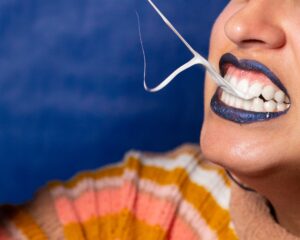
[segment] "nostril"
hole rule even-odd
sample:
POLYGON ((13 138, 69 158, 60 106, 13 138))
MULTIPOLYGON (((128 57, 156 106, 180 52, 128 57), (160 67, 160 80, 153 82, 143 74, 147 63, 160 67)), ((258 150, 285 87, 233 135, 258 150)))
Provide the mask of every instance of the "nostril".
POLYGON ((242 43, 245 44, 254 44, 252 43, 257 44, 264 44, 265 42, 261 40, 255 39, 246 39, 248 40, 243 40, 242 43))
MULTIPOLYGON (((240 47, 251 47, 274 48, 280 48, 284 46, 286 42, 286 37, 283 25, 274 18, 267 16, 264 11, 260 6, 259 1, 254 1, 258 4, 250 4, 252 1, 248 1, 249 5, 247 4, 236 12, 234 12, 230 17, 229 15, 224 25, 224 31, 227 38, 235 44, 240 47)), ((268 1, 260 1, 261 3, 268 1)))
POLYGON ((240 43, 240 45, 242 45, 244 47, 250 47, 254 45, 263 45, 267 43, 262 40, 256 39, 244 39, 246 40, 242 40, 240 43))

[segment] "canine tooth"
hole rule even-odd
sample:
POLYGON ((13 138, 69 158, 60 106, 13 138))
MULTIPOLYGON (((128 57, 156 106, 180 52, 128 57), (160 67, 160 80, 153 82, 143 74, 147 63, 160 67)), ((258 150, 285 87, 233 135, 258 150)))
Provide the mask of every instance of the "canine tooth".
POLYGON ((249 92, 248 92, 251 96, 256 97, 257 97, 261 94, 263 87, 263 85, 257 82, 255 83, 249 88, 249 92))
POLYGON ((275 105, 277 105, 273 100, 269 100, 271 101, 264 102, 264 107, 265 111, 270 112, 276 111, 275 110, 277 106, 275 105))
POLYGON ((262 91, 262 93, 263 97, 267 100, 271 100, 274 96, 275 92, 275 89, 270 85, 268 85, 264 87, 262 91))
POLYGON ((285 98, 285 95, 283 91, 279 90, 278 92, 277 90, 274 96, 274 98, 277 102, 278 103, 283 103, 285 98))
POLYGON ((286 104, 282 103, 278 103, 280 104, 277 104, 277 110, 280 111, 284 111, 286 108, 287 107, 286 104))
POLYGON ((241 108, 242 106, 242 99, 238 98, 236 98, 235 101, 235 107, 237 108, 241 108))
POLYGON ((264 104, 263 100, 259 98, 255 98, 252 103, 252 110, 256 112, 263 112, 264 110, 264 104))
POLYGON ((253 102, 249 101, 244 100, 243 103, 243 109, 248 111, 252 109, 251 108, 252 103, 253 102))
POLYGON ((237 88, 238 90, 244 93, 247 93, 249 88, 249 82, 245 79, 242 80, 238 83, 237 88))

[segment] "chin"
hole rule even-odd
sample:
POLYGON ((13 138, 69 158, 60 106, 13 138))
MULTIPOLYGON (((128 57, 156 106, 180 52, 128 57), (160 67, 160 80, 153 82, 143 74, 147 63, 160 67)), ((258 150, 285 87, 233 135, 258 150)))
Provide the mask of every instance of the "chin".
POLYGON ((280 159, 284 158, 281 156, 283 151, 280 147, 281 144, 274 141, 272 135, 263 130, 264 128, 260 126, 245 126, 230 122, 223 119, 211 112, 207 114, 207 115, 202 128, 200 143, 204 158, 240 176, 253 177, 265 176, 270 173, 280 166, 280 159))

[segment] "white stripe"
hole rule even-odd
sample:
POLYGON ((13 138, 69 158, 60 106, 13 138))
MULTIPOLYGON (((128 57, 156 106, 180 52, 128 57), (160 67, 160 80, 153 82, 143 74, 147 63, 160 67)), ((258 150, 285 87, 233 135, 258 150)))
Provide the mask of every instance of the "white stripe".
POLYGON ((122 176, 116 177, 108 177, 97 180, 96 181, 90 178, 84 179, 76 185, 71 189, 67 189, 60 186, 57 187, 52 190, 52 194, 58 196, 66 193, 73 197, 77 197, 88 188, 91 183, 95 186, 95 190, 100 190, 105 188, 116 187, 120 187, 127 181, 134 181, 138 187, 137 191, 150 193, 151 194, 158 198, 166 199, 174 203, 178 207, 179 215, 189 224, 190 224, 201 240, 202 239, 210 240, 213 239, 217 239, 216 234, 210 227, 205 220, 201 215, 192 205, 192 204, 185 200, 179 189, 177 185, 172 184, 166 185, 161 185, 151 180, 141 179, 138 181, 136 181, 138 177, 137 172, 130 170, 126 170, 122 176))
POLYGON ((187 223, 191 225, 194 231, 196 232, 200 239, 210 240, 217 239, 216 233, 214 232, 206 222, 198 213, 192 205, 186 201, 184 201, 180 203, 179 214, 180 215, 185 219, 187 223))
MULTIPOLYGON (((173 159, 164 157, 145 157, 137 152, 130 152, 127 156, 127 160, 129 156, 134 156, 142 162, 146 166, 150 166, 162 168, 168 171, 173 170, 177 168, 181 168, 185 169, 191 181, 196 184, 205 188, 214 198, 221 207, 225 209, 229 208, 230 193, 230 189, 225 183, 221 176, 215 171, 211 170, 207 170, 198 165, 198 160, 191 155, 187 154, 183 154, 173 159)), ((108 177, 100 179, 93 183, 96 189, 98 190, 105 187, 117 187, 121 186, 124 180, 132 180, 137 177, 135 171, 126 169, 122 177, 108 177)), ((72 189, 68 189, 69 195, 74 197, 78 196, 82 192, 87 189, 89 184, 85 181, 94 181, 87 178, 82 180, 72 189)), ((53 195, 56 196, 66 193, 66 188, 59 186, 52 190, 53 195)))
POLYGON ((166 199, 175 203, 177 203, 181 198, 182 200, 182 196, 177 186, 178 185, 169 184, 171 185, 160 185, 150 180, 148 180, 140 179, 139 183, 138 185, 141 190, 148 193, 154 194, 155 197, 166 199))
POLYGON ((126 169, 123 175, 116 177, 108 177, 102 178, 98 180, 94 180, 93 178, 87 177, 81 180, 75 184, 73 188, 67 188, 63 186, 58 186, 51 189, 51 193, 53 197, 58 197, 64 195, 65 195, 72 198, 76 198, 81 195, 81 194, 87 190, 96 190, 94 191, 100 190, 104 188, 115 187, 119 187, 123 185, 125 181, 133 181, 137 179, 137 174, 135 171, 126 169))
POLYGON ((143 164, 147 166, 150 166, 162 168, 168 171, 173 170, 177 168, 182 168, 186 170, 189 175, 191 181, 194 183, 203 187, 210 192, 220 206, 225 209, 229 208, 230 193, 230 189, 225 183, 222 177, 215 171, 211 170, 207 170, 203 168, 198 164, 198 160, 194 158, 194 156, 187 154, 182 154, 175 158, 157 157, 146 157, 142 155, 137 153, 132 154, 138 157, 143 164))

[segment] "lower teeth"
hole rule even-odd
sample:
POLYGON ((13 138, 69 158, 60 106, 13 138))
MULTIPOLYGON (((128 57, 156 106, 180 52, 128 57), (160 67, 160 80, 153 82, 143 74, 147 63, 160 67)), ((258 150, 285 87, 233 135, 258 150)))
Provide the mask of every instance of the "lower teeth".
POLYGON ((251 100, 244 100, 234 96, 226 92, 222 91, 221 96, 221 101, 227 105, 236 108, 248 111, 261 112, 277 112, 284 111, 289 108, 290 104, 282 103, 277 103, 273 100, 265 101, 260 98, 255 98, 251 100))

